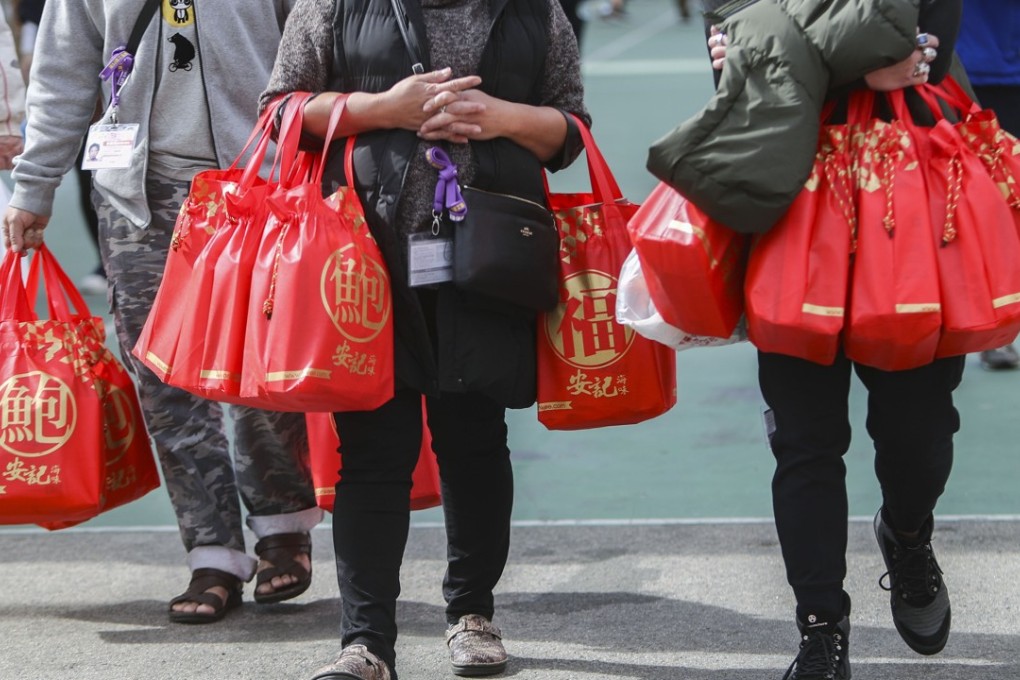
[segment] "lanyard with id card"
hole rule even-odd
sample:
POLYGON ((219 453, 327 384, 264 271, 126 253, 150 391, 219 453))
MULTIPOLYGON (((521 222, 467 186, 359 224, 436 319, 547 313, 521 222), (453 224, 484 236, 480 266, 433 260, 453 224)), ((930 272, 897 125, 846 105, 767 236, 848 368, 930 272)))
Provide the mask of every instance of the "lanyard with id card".
POLYGON ((160 0, 146 0, 141 10, 126 44, 113 50, 111 57, 99 75, 102 80, 110 81, 111 91, 110 105, 101 120, 89 128, 85 143, 85 151, 82 164, 82 170, 113 169, 122 169, 130 167, 134 149, 140 127, 137 123, 123 124, 118 121, 118 112, 121 90, 131 74, 134 64, 134 54, 147 27, 160 5, 160 0))
POLYGON ((454 244, 452 236, 443 229, 442 216, 445 210, 451 222, 463 221, 466 207, 457 182, 457 167, 441 148, 431 147, 425 151, 428 162, 438 170, 438 176, 432 214, 433 219, 431 231, 412 234, 408 236, 408 280, 411 287, 437 284, 453 280, 453 252, 454 244))

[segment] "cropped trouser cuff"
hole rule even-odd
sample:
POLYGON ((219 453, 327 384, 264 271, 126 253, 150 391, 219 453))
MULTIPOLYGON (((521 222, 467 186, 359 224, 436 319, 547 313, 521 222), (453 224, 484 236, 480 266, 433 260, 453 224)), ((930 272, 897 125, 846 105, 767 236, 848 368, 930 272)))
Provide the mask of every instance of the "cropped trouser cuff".
POLYGON ((258 539, 272 535, 288 533, 303 533, 308 532, 316 526, 324 517, 324 511, 316 506, 299 511, 274 515, 248 516, 246 522, 248 526, 255 534, 258 539))
POLYGON ((193 572, 198 569, 207 568, 214 568, 232 574, 245 581, 249 581, 254 575, 258 561, 242 552, 223 546, 199 546, 192 549, 188 554, 187 561, 189 569, 193 572))

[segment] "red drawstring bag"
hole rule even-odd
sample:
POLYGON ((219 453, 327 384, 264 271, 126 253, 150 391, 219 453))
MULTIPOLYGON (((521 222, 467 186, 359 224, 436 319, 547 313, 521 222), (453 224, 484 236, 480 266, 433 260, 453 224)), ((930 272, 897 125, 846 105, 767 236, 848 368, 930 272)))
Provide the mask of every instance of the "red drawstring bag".
POLYGON ((851 254, 856 226, 850 165, 850 136, 848 125, 823 125, 813 170, 805 186, 782 219, 770 230, 756 239, 749 255, 744 287, 749 340, 761 351, 788 355, 825 365, 833 363, 839 347, 844 324, 851 254))
POLYGON ((257 174, 262 165, 271 136, 275 114, 263 115, 254 133, 261 135, 250 160, 235 188, 224 196, 223 210, 225 219, 208 240, 195 262, 186 298, 179 302, 189 311, 182 327, 172 370, 167 383, 204 397, 231 403, 256 406, 262 405, 240 397, 245 341, 252 275, 268 213, 267 199, 295 170, 296 162, 303 156, 296 150, 300 131, 294 129, 296 113, 309 97, 305 95, 294 95, 282 118, 275 162, 268 181, 263 181, 257 174), (273 181, 278 168, 283 179, 273 181))
MULTIPOLYGON (((51 319, 73 325, 80 341, 77 346, 80 361, 91 368, 94 387, 102 404, 103 460, 103 491, 97 514, 126 504, 143 496, 160 485, 160 478, 131 377, 105 344, 104 325, 89 313, 87 304, 47 248, 41 248, 33 258, 26 287, 29 299, 35 299, 41 273, 45 286, 51 319)), ((76 525, 80 520, 40 522, 41 526, 53 530, 76 525)))
MULTIPOLYGON (((394 388, 392 299, 389 276, 380 251, 369 230, 360 201, 354 188, 352 158, 354 139, 350 137, 345 148, 345 172, 348 184, 324 200, 320 189, 328 144, 306 181, 274 193, 267 201, 271 214, 263 234, 252 279, 240 397, 258 399, 265 408, 283 411, 329 412, 374 409, 392 398, 394 388)), ((331 114, 326 139, 330 140, 343 112, 346 100, 340 97, 331 114)), ((300 111, 294 129, 301 130, 300 111)))
MULTIPOLYGON (((909 128, 923 152, 935 241, 939 244, 937 258, 942 301, 942 326, 936 356, 945 357, 998 348, 1012 342, 1020 331, 1020 238, 1015 227, 1013 214, 1007 201, 1009 194, 1001 191, 992 175, 997 166, 986 164, 961 134, 961 130, 982 126, 975 119, 974 104, 968 99, 951 98, 950 105, 958 106, 965 117, 964 122, 953 124, 946 120, 939 105, 940 90, 932 86, 914 88, 928 104, 938 123, 932 128, 913 126, 909 128)), ((889 94, 899 117, 908 121, 902 91, 889 94)))
POLYGON ((994 111, 981 109, 952 77, 948 77, 936 86, 925 86, 924 91, 932 92, 958 109, 963 115, 963 120, 955 126, 967 145, 980 159, 1010 207, 1015 226, 1020 232, 1020 140, 1000 126, 994 111))
MULTIPOLYGON (((330 512, 334 509, 336 485, 342 473, 341 457, 338 451, 340 441, 332 413, 306 413, 306 419, 309 441, 311 474, 318 507, 330 512)), ((431 438, 428 427, 424 425, 419 460, 413 472, 410 496, 410 510, 430 509, 441 504, 441 487, 437 459, 431 447, 431 438)))
MULTIPOLYGON (((900 119, 888 122, 873 118, 855 130, 855 156, 857 167, 857 203, 858 225, 857 248, 852 272, 849 321, 844 337, 844 347, 847 357, 856 362, 888 371, 909 369, 925 365, 934 360, 942 323, 941 301, 935 244, 929 211, 918 207, 928 206, 928 193, 917 147, 908 129, 909 121, 900 119)), ((872 91, 865 91, 851 102, 851 110, 857 105, 865 115, 873 109, 874 97, 872 91)))
POLYGON ((731 336, 744 311, 743 287, 748 237, 715 223, 667 183, 658 183, 628 223, 628 230, 650 292, 652 301, 666 323, 692 335, 726 338, 731 336))
POLYGON ((244 149, 229 168, 201 171, 193 178, 189 192, 176 221, 162 279, 145 324, 131 352, 166 383, 173 372, 178 343, 184 326, 204 328, 203 311, 209 300, 197 306, 182 303, 190 296, 196 262, 210 238, 227 225, 226 197, 242 184, 253 186, 265 183, 249 170, 257 171, 265 151, 264 143, 258 145, 248 170, 239 166, 248 149, 258 138, 268 143, 268 133, 274 109, 270 106, 259 120, 244 149))
POLYGON ((554 310, 539 316, 538 363, 538 419, 548 429, 577 429, 636 423, 666 413, 676 402, 676 359, 673 350, 637 335, 632 328, 620 324, 615 316, 618 275, 631 247, 626 224, 638 207, 625 199, 585 124, 576 120, 585 143, 592 193, 574 194, 549 194, 549 203, 561 235, 560 302, 554 310))
POLYGON ((29 303, 21 277, 20 257, 9 252, 0 268, 0 339, 5 349, 0 359, 0 395, 4 416, 0 421, 0 524, 37 523, 54 530, 82 522, 109 508, 139 497, 159 484, 133 390, 119 389, 122 367, 102 345, 103 320, 92 316, 80 295, 44 246, 36 252, 29 278, 30 288, 35 290, 42 269, 51 318, 39 321, 29 303))
POLYGON ((79 522, 97 515, 102 502, 104 462, 102 425, 103 411, 90 366, 83 360, 78 326, 86 321, 69 322, 37 319, 27 299, 21 275, 21 258, 9 250, 0 267, 0 342, 5 350, 0 355, 0 400, 4 412, 0 430, 0 523, 79 522))

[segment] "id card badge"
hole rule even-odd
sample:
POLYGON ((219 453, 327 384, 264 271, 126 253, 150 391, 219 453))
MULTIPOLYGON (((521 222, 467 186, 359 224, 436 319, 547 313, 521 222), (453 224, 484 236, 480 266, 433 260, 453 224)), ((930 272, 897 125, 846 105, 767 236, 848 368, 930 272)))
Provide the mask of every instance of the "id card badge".
POLYGON ((90 127, 85 144, 85 150, 82 166, 82 170, 113 169, 122 169, 130 167, 135 143, 139 129, 139 124, 120 124, 98 123, 90 127))
POLYGON ((446 236, 435 236, 428 232, 409 235, 408 278, 410 287, 436 284, 451 281, 453 277, 453 238, 446 236))

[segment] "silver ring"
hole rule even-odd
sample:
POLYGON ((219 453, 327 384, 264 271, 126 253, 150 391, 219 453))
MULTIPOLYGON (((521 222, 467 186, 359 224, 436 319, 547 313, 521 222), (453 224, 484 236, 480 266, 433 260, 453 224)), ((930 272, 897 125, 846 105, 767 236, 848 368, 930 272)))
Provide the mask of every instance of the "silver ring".
POLYGON ((930 65, 927 62, 921 61, 916 64, 913 72, 912 77, 919 78, 926 77, 929 73, 931 69, 930 65))
POLYGON ((921 33, 916 36, 916 44, 920 47, 926 46, 929 41, 929 35, 926 33, 921 33))
POLYGON ((937 56, 937 49, 930 47, 924 47, 921 51, 924 59, 928 62, 931 62, 935 60, 937 56))

